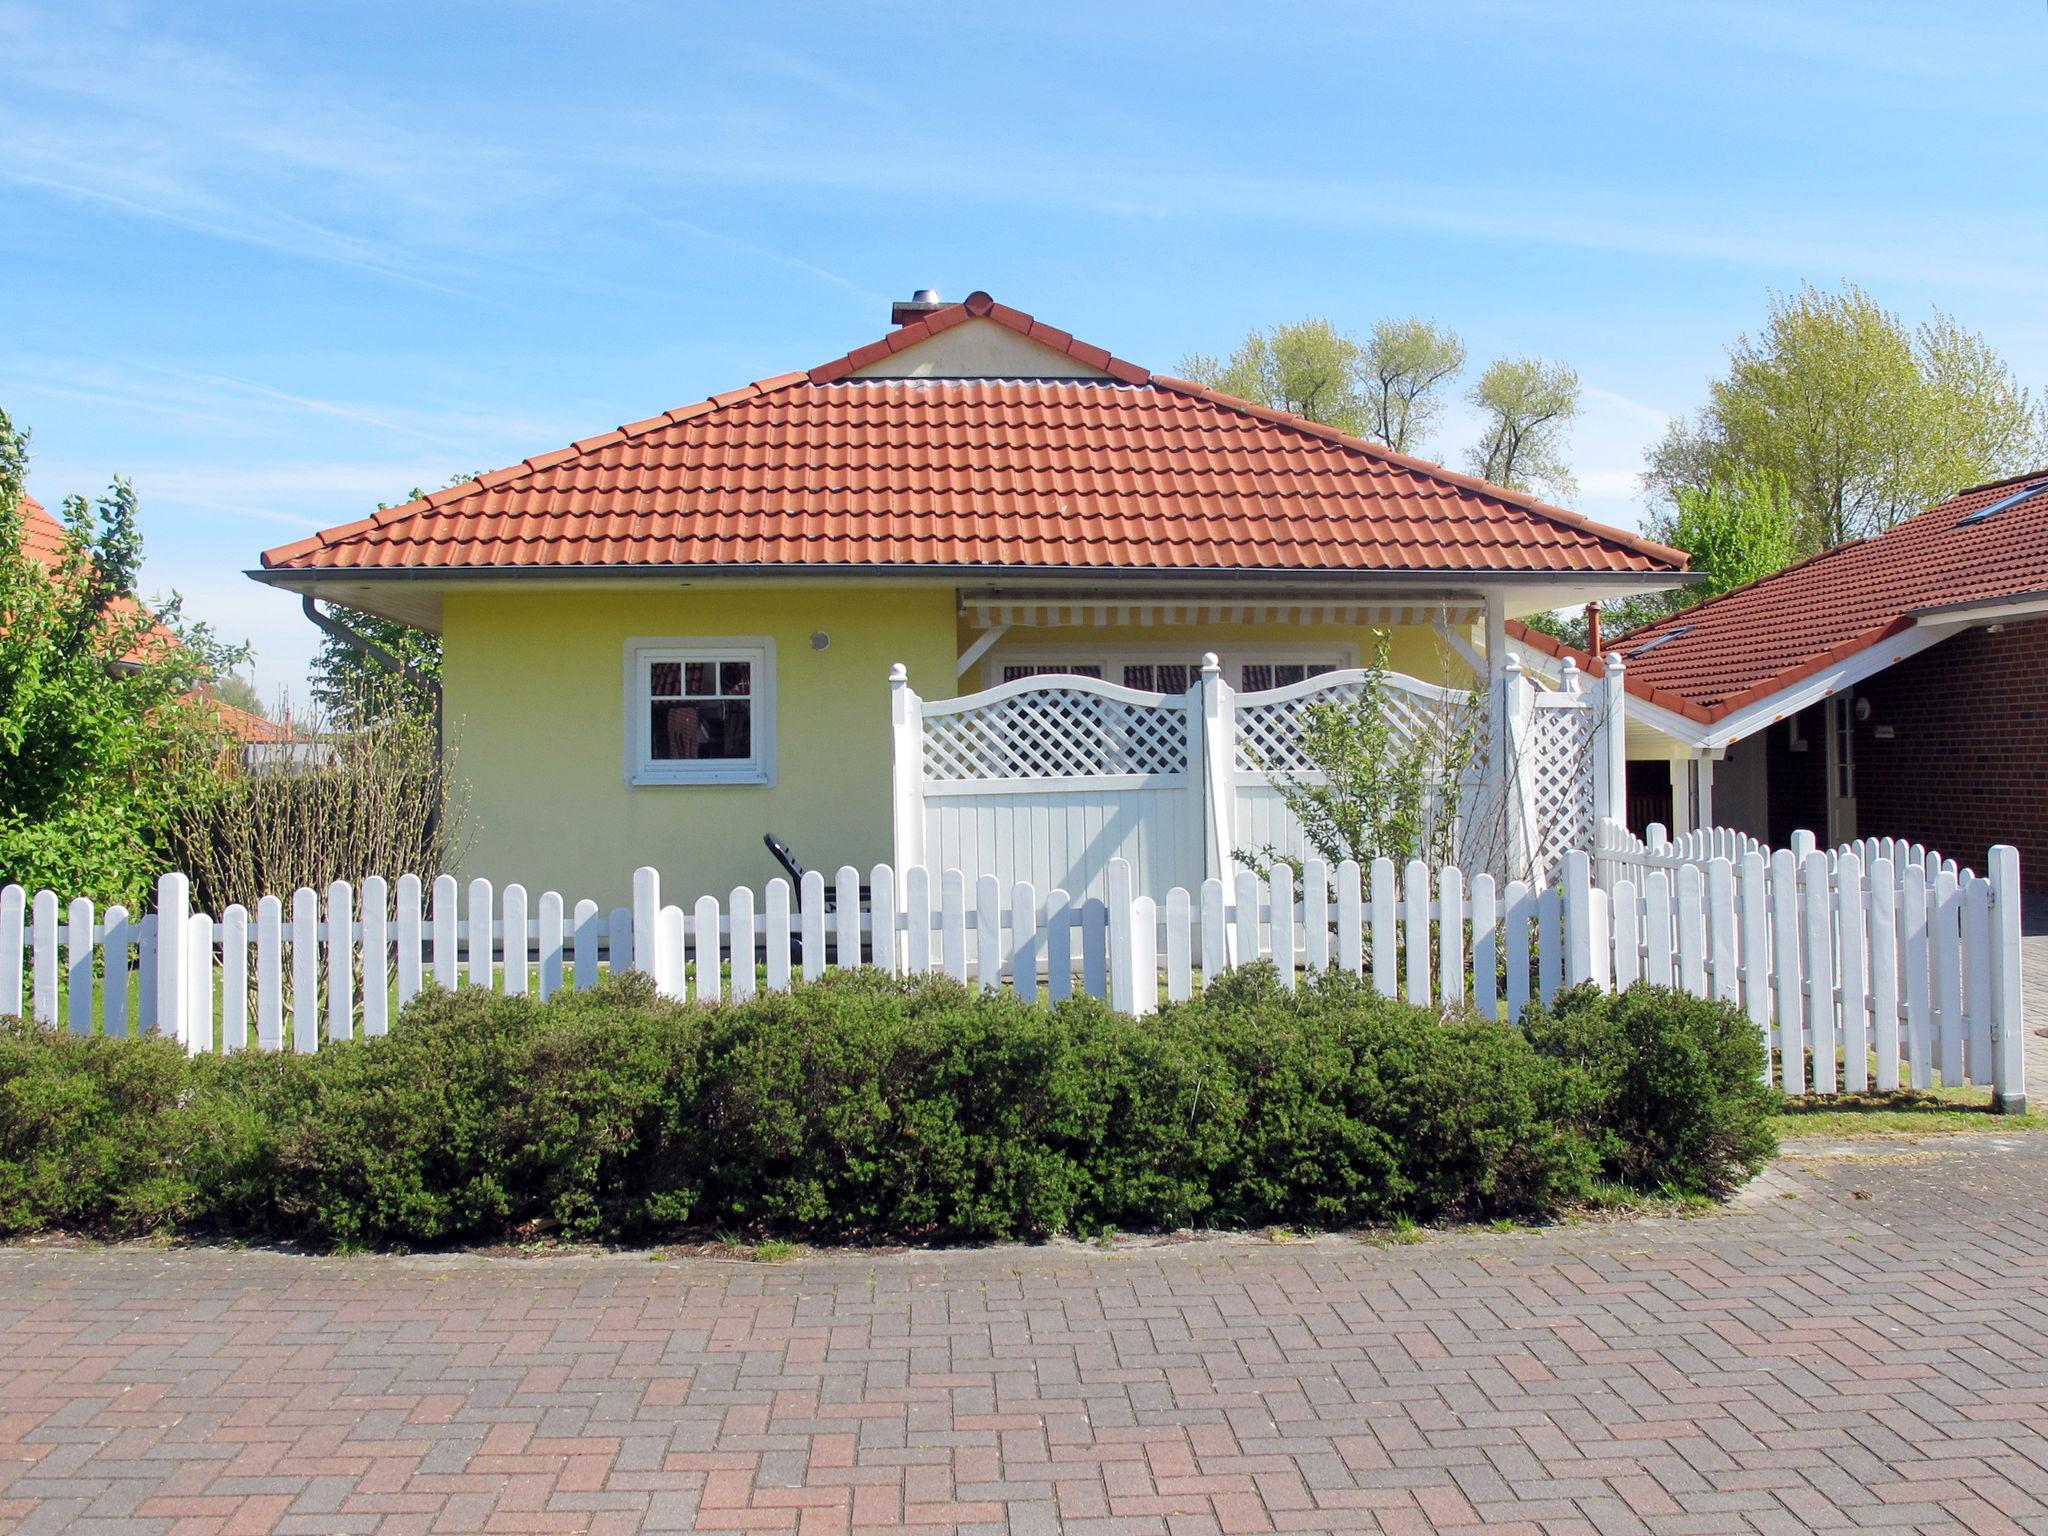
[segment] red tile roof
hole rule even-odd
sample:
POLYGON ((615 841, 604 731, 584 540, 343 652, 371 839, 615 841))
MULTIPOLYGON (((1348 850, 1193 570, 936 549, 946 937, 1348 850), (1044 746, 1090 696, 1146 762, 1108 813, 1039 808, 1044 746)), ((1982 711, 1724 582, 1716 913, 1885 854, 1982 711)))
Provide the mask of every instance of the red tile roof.
MULTIPOLYGON (((27 556, 54 571, 64 558, 66 532, 63 526, 41 503, 23 493, 20 503, 22 518, 22 549, 27 556)), ((149 642, 177 643, 171 632, 160 625, 155 625, 144 639, 149 642)), ((120 597, 114 600, 114 611, 125 618, 136 612, 137 606, 132 598, 120 597)), ((146 655, 141 641, 125 659, 139 662, 146 655)))
MULTIPOLYGON (((1624 657, 1629 691, 1703 722, 1717 721, 1911 626, 1919 610, 2048 593, 2048 469, 1968 490, 1872 539, 1843 545, 1616 640, 1612 648, 1624 657), (1973 523, 1964 519, 2036 487, 2041 491, 1973 523)), ((1597 662, 1517 623, 1514 635, 1553 655, 1571 654, 1592 672, 1602 670, 1597 662)))
POLYGON ((1141 369, 978 293, 823 366, 770 379, 625 427, 264 553, 270 570, 565 568, 663 566, 1008 567, 1125 570, 1672 572, 1684 568, 1680 552, 1309 421, 1141 369), (854 378, 856 371, 976 317, 997 323, 1110 375, 1080 379, 854 378))
POLYGON ((23 494, 20 504, 23 521, 22 548, 29 557, 48 567, 54 568, 62 558, 64 543, 63 526, 35 499, 23 494))

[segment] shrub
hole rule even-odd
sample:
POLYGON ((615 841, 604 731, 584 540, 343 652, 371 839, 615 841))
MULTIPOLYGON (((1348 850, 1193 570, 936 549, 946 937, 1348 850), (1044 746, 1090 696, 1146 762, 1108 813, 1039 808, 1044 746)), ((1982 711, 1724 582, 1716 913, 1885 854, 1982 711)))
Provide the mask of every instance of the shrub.
POLYGON ((185 1156, 198 1133, 198 1113, 183 1101, 191 1074, 185 1053, 173 1042, 157 1038, 130 1042, 98 1036, 77 1036, 0 1017, 0 1235, 15 1236, 56 1228, 124 1236, 180 1221, 192 1213, 199 1194, 185 1156))
POLYGON ((1614 1006, 1574 993, 1523 1031, 1475 1018, 1440 1019, 1337 974, 1285 989, 1268 965, 1232 973, 1198 998, 1136 1020, 1086 998, 1043 1007, 937 980, 842 972, 791 992, 713 1008, 662 1000, 636 975, 550 1001, 429 990, 385 1037, 292 1054, 186 1057, 168 1042, 82 1039, 14 1023, 0 1040, 0 1232, 62 1226, 122 1232, 180 1226, 352 1247, 418 1247, 543 1233, 578 1239, 644 1239, 684 1229, 777 1231, 851 1240, 983 1240, 1182 1226, 1350 1225, 1460 1217, 1542 1217, 1584 1196, 1600 1173, 1653 1187, 1721 1188, 1760 1154, 1743 1132, 1755 1074, 1716 1012, 1666 994, 1634 993, 1614 1006))
POLYGON ((1720 1195, 1739 1184, 1776 1152, 1776 1138, 1770 1119, 1779 1101, 1765 1081, 1766 1051, 1756 1024, 1731 1005, 1641 983, 1616 996, 1588 984, 1559 994, 1548 1008, 1533 1007, 1524 1025, 1534 1050, 1584 1073, 1586 1099, 1577 1111, 1600 1139, 1602 1160, 1609 1174, 1634 1188, 1720 1195))

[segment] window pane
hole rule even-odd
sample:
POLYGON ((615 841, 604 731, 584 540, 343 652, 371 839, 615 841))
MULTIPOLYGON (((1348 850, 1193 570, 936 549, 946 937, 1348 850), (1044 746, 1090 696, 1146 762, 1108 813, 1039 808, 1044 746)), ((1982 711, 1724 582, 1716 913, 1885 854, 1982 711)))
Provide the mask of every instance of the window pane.
POLYGON ((1309 677, 1315 677, 1325 675, 1338 670, 1334 664, 1311 664, 1306 667, 1306 672, 1309 677))
POLYGON ((1102 678, 1102 667, 1098 664, 1079 664, 1048 663, 1044 664, 1008 664, 1003 667, 1003 682, 1029 677, 1059 674, 1077 675, 1094 679, 1102 678))
POLYGON ((1165 693, 1184 693, 1192 682, 1192 668, 1184 664, 1160 665, 1153 669, 1156 690, 1165 693))
POLYGON ((1262 691, 1274 687, 1273 676, 1274 668, 1269 664, 1247 664, 1241 668, 1241 686, 1244 691, 1262 691))
POLYGON ((751 704, 748 700, 716 702, 655 702, 651 707, 651 755, 656 761, 743 760, 751 757, 751 704))
POLYGON ((1305 667, 1300 664, 1282 664, 1274 667, 1275 686, 1286 686, 1304 681, 1306 676, 1305 667))
POLYGON ((708 661, 692 661, 684 664, 685 682, 685 693, 694 697, 716 696, 716 664, 708 661))
POLYGON ((1155 691, 1154 675, 1156 669, 1147 663, 1137 665, 1126 665, 1123 670, 1123 686, 1144 691, 1155 691))
POLYGON ((651 695, 658 697, 673 697, 681 692, 681 665, 675 662, 653 662, 650 667, 649 677, 651 695))
POLYGON ((748 697, 751 693, 751 663, 744 661, 727 661, 720 663, 720 693, 727 697, 748 697))

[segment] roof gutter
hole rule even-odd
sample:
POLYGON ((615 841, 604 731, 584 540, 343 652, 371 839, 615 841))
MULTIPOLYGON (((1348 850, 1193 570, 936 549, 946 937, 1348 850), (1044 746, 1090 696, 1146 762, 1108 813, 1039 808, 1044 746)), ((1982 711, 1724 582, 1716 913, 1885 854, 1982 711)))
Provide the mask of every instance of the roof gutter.
POLYGON ((1129 567, 854 564, 806 565, 765 563, 708 565, 399 567, 298 567, 249 569, 244 574, 262 584, 290 588, 294 582, 409 583, 445 584, 464 581, 550 580, 579 582, 610 579, 701 580, 740 577, 795 581, 806 579, 980 580, 993 581, 1041 580, 1069 585, 1094 579, 1152 582, 1176 586, 1248 581, 1276 584, 1349 582, 1428 583, 1450 589, 1481 584, 1583 583, 1667 587, 1690 586, 1706 578, 1700 573, 1677 571, 1438 569, 1289 569, 1215 567, 1187 570, 1149 570, 1129 567))

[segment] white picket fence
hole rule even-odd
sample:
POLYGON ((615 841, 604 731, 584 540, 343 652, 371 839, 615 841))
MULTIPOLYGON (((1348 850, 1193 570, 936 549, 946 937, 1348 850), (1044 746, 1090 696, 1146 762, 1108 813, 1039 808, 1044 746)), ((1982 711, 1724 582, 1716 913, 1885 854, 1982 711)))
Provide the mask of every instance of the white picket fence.
POLYGON ((2024 1102, 2024 1032, 2021 999, 2021 895, 2017 852, 2003 844, 1990 850, 1990 872, 1982 876, 1918 844, 1869 838, 1825 851, 1801 833, 1792 848, 1775 850, 1731 829, 1710 827, 1671 841, 1655 826, 1646 842, 1612 821, 1602 822, 1595 856, 1601 879, 1592 894, 1611 940, 1611 984, 1624 987, 1638 976, 1742 1005, 1777 1051, 1780 1085, 1791 1094, 1967 1084, 1990 1085, 2001 1101, 2024 1102))
POLYGON ((657 870, 635 872, 632 907, 611 910, 483 881, 372 879, 221 914, 191 914, 183 875, 162 878, 156 915, 139 920, 11 887, 0 893, 0 1011, 120 1035, 156 1028, 194 1049, 317 1049, 321 1041, 379 1034, 428 980, 542 997, 633 965, 669 996, 735 1001, 846 965, 948 975, 978 988, 1055 1001, 1082 992, 1139 1015, 1193 994, 1236 965, 1270 958, 1289 987, 1303 974, 1338 966, 1415 1005, 1520 1019, 1530 1001, 1583 981, 1618 989, 1644 979, 1743 1007, 1777 1054, 1775 1081, 1792 1094, 1983 1082, 2008 1106, 2024 1102, 2024 1032, 2020 1017, 2018 860, 2011 848, 1994 848, 1988 877, 1931 859, 1743 848, 1738 858, 1639 843, 1609 823, 1596 854, 1568 853, 1544 885, 1384 859, 1237 874, 1155 897, 1137 892, 1129 862, 1112 860, 1101 898, 925 868, 840 869, 829 893, 822 874, 699 899, 688 911, 662 902, 657 870))
POLYGON ((43 1023, 124 1036, 158 1029, 199 1050, 244 1048, 315 1050, 320 1039, 384 1034, 395 1009, 410 1001, 429 979, 445 988, 477 983, 545 998, 566 987, 589 988, 608 967, 631 965, 633 920, 625 907, 604 914, 592 900, 567 904, 552 891, 530 904, 524 888, 511 884, 496 898, 489 880, 473 880, 465 893, 453 876, 443 875, 426 888, 416 875, 366 878, 359 891, 340 881, 323 893, 302 887, 287 898, 264 896, 252 913, 238 903, 216 917, 190 912, 187 877, 172 873, 159 879, 157 912, 136 918, 117 905, 99 914, 84 897, 65 903, 47 889, 29 897, 19 885, 0 888, 0 1016, 25 1014, 43 1023))

